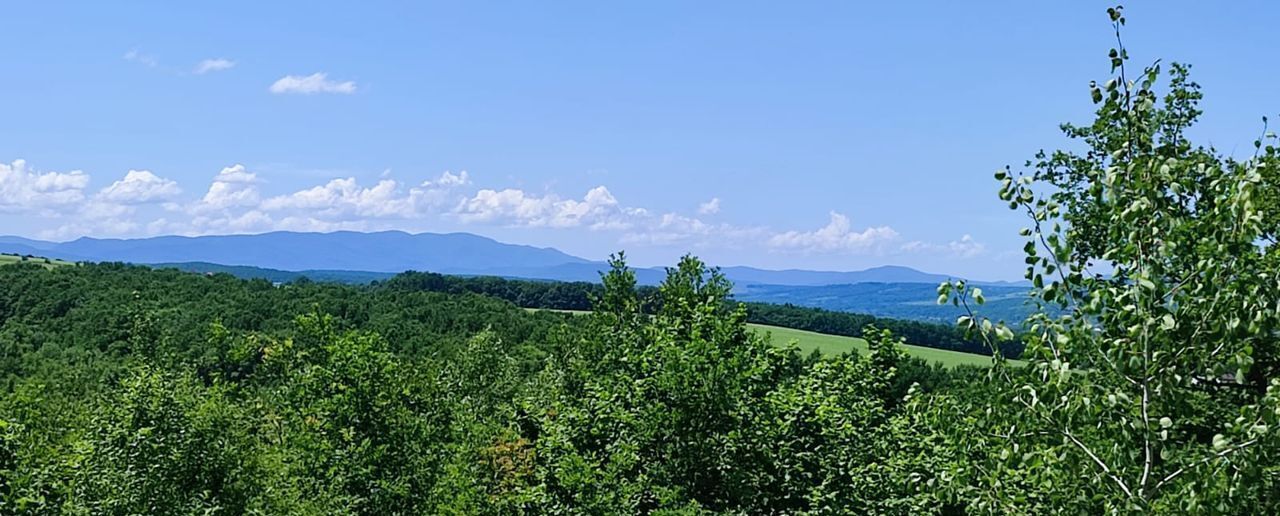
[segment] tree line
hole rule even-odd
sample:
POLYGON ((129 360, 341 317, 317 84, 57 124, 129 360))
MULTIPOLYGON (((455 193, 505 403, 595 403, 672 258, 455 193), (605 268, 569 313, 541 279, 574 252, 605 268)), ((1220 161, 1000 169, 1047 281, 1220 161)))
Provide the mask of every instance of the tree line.
MULTIPOLYGON (((791 328, 841 336, 862 337, 864 328, 871 326, 889 330, 914 345, 988 355, 992 352, 982 340, 951 325, 881 317, 785 304, 746 302, 747 322, 791 328)), ((593 301, 601 295, 603 288, 600 283, 542 281, 488 277, 454 276, 428 272, 409 271, 374 284, 375 288, 385 288, 457 293, 469 292, 507 300, 521 307, 547 309, 585 311, 592 309, 593 301)), ((661 300, 656 287, 638 286, 642 311, 653 313, 660 310, 661 300)), ((1002 353, 1016 359, 1021 353, 1021 342, 1001 343, 1002 353)), ((725 302, 736 304, 731 298, 725 302)))

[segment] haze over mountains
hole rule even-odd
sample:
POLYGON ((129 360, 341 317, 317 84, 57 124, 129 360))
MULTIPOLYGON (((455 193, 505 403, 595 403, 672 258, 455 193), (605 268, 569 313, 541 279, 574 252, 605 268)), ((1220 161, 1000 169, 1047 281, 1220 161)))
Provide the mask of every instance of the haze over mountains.
MULTIPOLYGON (((201 236, 197 237, 167 236, 137 239, 109 239, 85 238, 59 243, 16 237, 0 237, 0 252, 36 255, 75 261, 118 261, 142 264, 181 264, 195 262, 233 266, 246 266, 285 271, 356 271, 372 273, 393 273, 414 270, 463 275, 484 275, 565 281, 597 281, 607 264, 566 254, 555 249, 509 244, 469 233, 436 234, 391 231, 371 233, 351 232, 315 233, 278 232, 250 235, 201 236)), ((804 286, 868 283, 939 283, 955 276, 927 273, 906 267, 890 266, 847 272, 796 270, 767 270, 742 266, 723 267, 725 275, 737 284, 804 286)), ((638 281, 643 284, 657 284, 665 274, 661 267, 636 269, 638 281)))

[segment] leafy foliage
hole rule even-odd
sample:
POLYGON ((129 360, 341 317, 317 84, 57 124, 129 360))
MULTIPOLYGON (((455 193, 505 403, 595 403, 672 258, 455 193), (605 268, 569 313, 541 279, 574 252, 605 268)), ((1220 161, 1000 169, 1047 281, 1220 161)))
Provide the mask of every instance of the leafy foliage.
POLYGON ((46 269, 33 265, 0 269, 0 353, 5 390, 0 392, 0 512, 10 513, 439 513, 822 512, 927 510, 933 495, 909 480, 931 472, 918 461, 928 455, 914 437, 918 420, 902 401, 912 385, 945 386, 954 373, 905 358, 887 332, 867 333, 874 345, 869 356, 803 357, 794 349, 772 345, 746 325, 746 307, 729 303, 729 282, 691 256, 679 262, 656 293, 641 293, 621 256, 604 279, 592 316, 571 318, 532 312, 472 293, 446 294, 392 286, 356 287, 305 282, 281 285, 110 264, 46 269))
MULTIPOLYGON (((1156 62, 1130 80, 1127 53, 1119 37, 1126 20, 1120 7, 1109 10, 1118 43, 1110 53, 1113 77, 1101 85, 1090 85, 1098 116, 1091 126, 1063 125, 1063 132, 1084 144, 1085 152, 1040 153, 1023 176, 1000 170, 1000 198, 1028 216, 1027 275, 1040 306, 1062 309, 1061 317, 1042 310, 1029 318, 1025 371, 998 366, 991 375, 996 387, 983 401, 997 409, 968 420, 956 439, 986 459, 958 467, 972 483, 965 492, 993 511, 1029 503, 1044 510, 1210 512, 1273 511, 1277 486, 1275 423, 1280 413, 1280 381, 1277 377, 1280 278, 1275 241, 1276 168, 1280 165, 1271 134, 1255 143, 1256 154, 1241 161, 1191 143, 1185 132, 1199 117, 1200 92, 1185 65, 1173 64, 1167 72, 1167 91, 1159 92, 1162 67, 1156 62)), ((958 283, 942 285, 939 294, 964 306, 982 301, 980 290, 958 283)), ((992 341, 1009 333, 1002 325, 966 316, 960 322, 992 341)))

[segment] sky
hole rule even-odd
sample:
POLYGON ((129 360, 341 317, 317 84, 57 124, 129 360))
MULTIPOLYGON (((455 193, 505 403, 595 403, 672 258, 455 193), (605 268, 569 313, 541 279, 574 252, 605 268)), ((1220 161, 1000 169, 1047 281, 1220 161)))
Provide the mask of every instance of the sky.
MULTIPOLYGON (((472 232, 506 242, 546 246, 595 260, 624 249, 636 266, 666 265, 691 252, 717 265, 846 270, 892 264, 986 279, 1018 279, 1022 272, 1022 218, 996 199, 995 169, 1020 166, 1038 150, 1073 146, 1058 131, 1059 123, 1090 121, 1089 80, 1108 78, 1107 50, 1114 44, 1104 2, 554 2, 24 2, 5 5, 0 109, 0 233, 51 240, 296 231, 472 232)), ((1125 42, 1137 66, 1160 59, 1192 63, 1192 78, 1204 86, 1206 114, 1192 136, 1227 153, 1244 154, 1261 132, 1261 116, 1280 112, 1273 28, 1280 19, 1280 3, 1129 2, 1125 42)))

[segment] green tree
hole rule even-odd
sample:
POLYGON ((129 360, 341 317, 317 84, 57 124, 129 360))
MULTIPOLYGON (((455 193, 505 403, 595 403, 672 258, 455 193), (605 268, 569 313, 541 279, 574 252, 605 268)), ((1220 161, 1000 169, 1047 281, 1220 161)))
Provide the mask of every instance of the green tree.
POLYGON ((293 505, 321 513, 336 511, 366 514, 413 513, 428 511, 432 500, 427 496, 438 477, 448 441, 449 404, 440 398, 440 386, 429 379, 431 371, 410 370, 386 350, 386 343, 375 334, 338 330, 334 318, 314 313, 298 317, 299 338, 272 344, 262 367, 274 375, 268 395, 278 412, 263 420, 279 438, 272 445, 271 461, 283 465, 277 487, 284 493, 270 500, 277 512, 293 505))
MULTIPOLYGON (((1028 166, 1030 173, 997 172, 1001 199, 1028 216, 1026 276, 1041 310, 1027 320, 1026 368, 1013 369, 999 356, 990 376, 998 387, 953 408, 972 410, 974 401, 986 406, 980 417, 954 417, 956 446, 981 452, 983 459, 956 467, 972 489, 962 494, 987 510, 1061 511, 1275 513, 1278 471, 1274 428, 1280 411, 1280 387, 1277 383, 1280 274, 1275 243, 1276 170, 1280 163, 1269 132, 1253 145, 1258 152, 1243 160, 1192 143, 1185 132, 1198 119, 1201 94, 1184 65, 1171 64, 1161 86, 1162 68, 1158 62, 1132 77, 1120 34, 1126 20, 1120 7, 1108 10, 1117 43, 1110 53, 1113 78, 1089 87, 1098 115, 1090 126, 1063 125, 1064 134, 1082 144, 1084 151, 1041 152, 1028 166)), ((982 304, 981 290, 958 282, 940 286, 941 297, 966 307, 982 304)), ((991 343, 1010 336, 1008 328, 971 314, 959 321, 991 343)))
POLYGON ((246 434, 247 420, 220 387, 206 388, 186 377, 141 366, 124 379, 116 396, 108 399, 97 411, 91 431, 79 447, 81 456, 72 465, 72 496, 66 508, 106 514, 186 514, 196 512, 244 512, 260 486, 261 472, 256 469, 251 442, 246 434))

